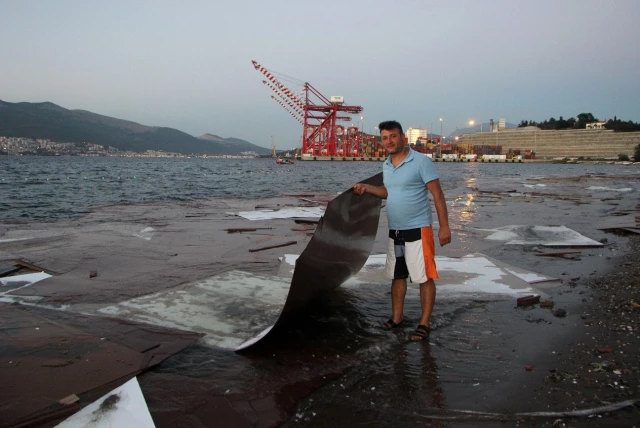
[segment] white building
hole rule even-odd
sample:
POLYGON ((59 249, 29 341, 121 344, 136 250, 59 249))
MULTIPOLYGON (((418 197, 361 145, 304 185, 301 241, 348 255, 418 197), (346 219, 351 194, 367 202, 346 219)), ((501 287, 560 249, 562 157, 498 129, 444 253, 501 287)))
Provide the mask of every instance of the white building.
POLYGON ((506 118, 500 118, 499 120, 498 127, 498 131, 504 131, 506 128, 506 118))
POLYGON ((419 137, 425 138, 426 140, 427 136, 427 131, 426 129, 418 128, 409 128, 405 131, 405 135, 408 144, 415 144, 419 137))
POLYGON ((603 121, 601 122, 595 122, 587 123, 586 125, 586 129, 605 129, 605 124, 607 123, 603 121))

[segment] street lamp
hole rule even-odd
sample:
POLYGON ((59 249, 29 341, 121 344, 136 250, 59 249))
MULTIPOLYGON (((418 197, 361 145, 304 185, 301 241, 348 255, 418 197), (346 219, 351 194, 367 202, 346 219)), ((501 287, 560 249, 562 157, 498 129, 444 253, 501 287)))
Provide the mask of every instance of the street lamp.
POLYGON ((439 118, 440 123, 441 133, 440 132, 441 137, 440 138, 442 142, 443 135, 442 131, 443 123, 443 118, 439 118))
MULTIPOLYGON (((470 119, 469 124, 472 128, 475 123, 475 121, 470 119)), ((480 123, 480 132, 481 134, 483 130, 482 123, 480 123)))
POLYGON ((360 137, 361 135, 360 146, 360 154, 362 157, 362 153, 363 149, 366 149, 366 145, 364 145, 362 140, 364 131, 364 116, 362 116, 360 117, 361 123, 361 132, 360 137))

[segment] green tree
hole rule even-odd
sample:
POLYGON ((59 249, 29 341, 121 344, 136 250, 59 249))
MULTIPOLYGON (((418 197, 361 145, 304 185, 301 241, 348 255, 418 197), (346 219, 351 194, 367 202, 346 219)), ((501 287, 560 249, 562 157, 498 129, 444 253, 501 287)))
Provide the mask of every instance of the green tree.
POLYGON ((566 129, 570 127, 568 121, 563 118, 563 116, 560 116, 558 122, 557 120, 557 125, 556 129, 562 130, 560 129, 566 129))
POLYGON ((575 127, 579 129, 584 129, 586 128, 586 124, 589 123, 598 121, 598 119, 594 117, 592 113, 581 113, 577 115, 577 122, 575 127))

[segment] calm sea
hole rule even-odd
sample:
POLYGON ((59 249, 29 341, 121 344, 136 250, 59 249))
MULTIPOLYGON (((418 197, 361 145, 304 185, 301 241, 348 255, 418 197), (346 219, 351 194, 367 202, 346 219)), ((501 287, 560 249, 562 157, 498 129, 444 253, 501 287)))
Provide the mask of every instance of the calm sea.
MULTIPOLYGON (((352 184, 381 171, 382 162, 297 162, 293 165, 276 165, 272 159, 191 159, 94 157, 13 157, 1 156, 0 161, 0 221, 55 221, 75 218, 98 206, 120 203, 135 203, 159 201, 190 201, 206 198, 232 197, 237 198, 259 198, 287 193, 314 192, 340 193, 352 184)), ((496 164, 466 163, 436 163, 444 190, 455 188, 471 179, 500 183, 502 178, 517 176, 527 177, 556 175, 615 174, 638 172, 635 166, 578 164, 566 165, 536 163, 496 164)))

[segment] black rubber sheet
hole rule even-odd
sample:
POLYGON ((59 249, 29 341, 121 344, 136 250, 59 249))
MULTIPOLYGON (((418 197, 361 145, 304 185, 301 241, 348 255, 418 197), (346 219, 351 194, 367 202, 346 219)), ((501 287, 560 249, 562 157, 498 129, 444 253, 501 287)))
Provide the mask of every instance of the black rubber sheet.
MULTIPOLYGON (((350 188, 328 203, 325 212, 308 244, 297 260, 290 288, 282 314, 273 328, 259 340, 248 342, 237 350, 244 350, 268 338, 272 332, 286 321, 286 314, 301 310, 317 295, 337 288, 349 278, 359 272, 366 262, 374 245, 379 223, 382 200, 368 193, 358 196, 350 188)), ((383 185, 382 172, 361 182, 378 186, 383 185)))

